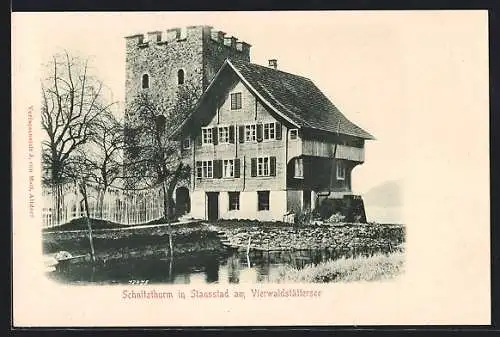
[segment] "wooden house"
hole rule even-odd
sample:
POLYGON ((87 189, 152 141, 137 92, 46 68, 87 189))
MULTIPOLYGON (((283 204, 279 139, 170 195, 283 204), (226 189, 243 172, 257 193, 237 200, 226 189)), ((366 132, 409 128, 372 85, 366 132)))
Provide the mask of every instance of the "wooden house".
POLYGON ((193 169, 188 185, 177 188, 190 200, 189 215, 195 218, 212 220, 221 219, 254 219, 262 221, 283 221, 290 214, 299 214, 315 209, 326 199, 341 200, 353 195, 351 187, 353 169, 364 162, 364 142, 374 137, 347 119, 310 79, 276 69, 276 60, 270 60, 269 67, 254 64, 241 60, 227 58, 219 69, 186 120, 174 131, 173 138, 179 141, 183 161, 193 169))

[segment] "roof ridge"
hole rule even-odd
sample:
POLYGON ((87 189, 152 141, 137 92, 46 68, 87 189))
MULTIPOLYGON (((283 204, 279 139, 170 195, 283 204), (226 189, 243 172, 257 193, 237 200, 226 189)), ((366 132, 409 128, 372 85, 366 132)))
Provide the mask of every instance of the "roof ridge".
POLYGON ((302 78, 314 83, 311 79, 305 76, 296 74, 278 69, 273 68, 259 64, 245 61, 239 59, 235 59, 228 57, 229 61, 233 63, 233 64, 237 63, 241 63, 265 69, 268 71, 274 71, 282 73, 293 76, 302 78))

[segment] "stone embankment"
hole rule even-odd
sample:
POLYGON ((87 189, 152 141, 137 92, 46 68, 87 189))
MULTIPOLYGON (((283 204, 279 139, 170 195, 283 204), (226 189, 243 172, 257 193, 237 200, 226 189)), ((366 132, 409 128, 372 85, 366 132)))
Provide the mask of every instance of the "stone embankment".
POLYGON ((290 226, 267 224, 245 226, 228 222, 212 225, 212 229, 223 232, 229 246, 246 248, 250 237, 250 248, 260 250, 294 250, 321 249, 344 250, 349 251, 356 249, 391 251, 402 249, 405 241, 405 229, 403 225, 359 224, 326 224, 315 226, 290 226))
MULTIPOLYGON (((198 222, 169 227, 168 225, 151 227, 128 228, 123 230, 95 230, 92 235, 97 258, 107 260, 134 257, 142 257, 156 255, 168 255, 169 249, 169 235, 172 234, 174 254, 178 255, 202 252, 217 252, 226 250, 216 235, 198 222)), ((67 251, 74 255, 89 253, 89 240, 87 231, 53 231, 43 233, 43 254, 51 254, 61 251, 67 251)))

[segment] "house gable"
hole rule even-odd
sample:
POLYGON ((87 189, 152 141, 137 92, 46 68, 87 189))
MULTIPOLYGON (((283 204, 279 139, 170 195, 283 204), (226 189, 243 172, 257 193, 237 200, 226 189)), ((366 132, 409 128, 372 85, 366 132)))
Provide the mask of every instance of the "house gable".
MULTIPOLYGON (((211 113, 212 117, 206 125, 214 126, 219 125, 240 125, 248 123, 263 122, 273 122, 278 121, 250 90, 240 81, 236 81, 235 83, 228 87, 218 103, 216 108, 211 113), (240 98, 241 107, 237 107, 231 106, 232 95, 241 97, 240 98)), ((235 97, 233 99, 237 100, 239 98, 235 97)))

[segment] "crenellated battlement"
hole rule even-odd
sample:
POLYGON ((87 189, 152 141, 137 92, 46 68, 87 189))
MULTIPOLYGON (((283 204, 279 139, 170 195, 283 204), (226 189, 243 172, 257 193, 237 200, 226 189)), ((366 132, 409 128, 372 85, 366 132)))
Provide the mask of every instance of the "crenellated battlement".
POLYGON ((136 47, 143 48, 154 44, 159 45, 167 45, 170 43, 181 42, 193 38, 199 38, 201 31, 204 38, 245 54, 249 54, 251 45, 243 41, 239 41, 235 36, 226 36, 225 32, 213 29, 211 26, 190 26, 186 27, 182 27, 170 28, 165 31, 153 31, 146 33, 140 33, 125 37, 127 43, 127 47, 133 48, 136 47))

